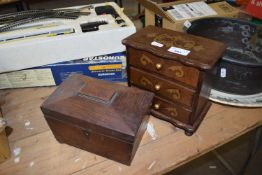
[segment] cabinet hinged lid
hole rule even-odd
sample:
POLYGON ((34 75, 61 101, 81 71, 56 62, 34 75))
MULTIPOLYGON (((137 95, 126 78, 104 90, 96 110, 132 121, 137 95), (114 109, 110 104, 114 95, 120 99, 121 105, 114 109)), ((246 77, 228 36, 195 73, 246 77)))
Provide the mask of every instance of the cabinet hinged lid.
POLYGON ((130 46, 137 49, 144 50, 151 53, 164 58, 181 62, 183 64, 201 69, 211 69, 223 54, 227 46, 224 43, 184 33, 174 31, 153 26, 149 26, 140 30, 136 33, 128 37, 122 41, 124 45, 130 46))
POLYGON ((42 104, 41 108, 46 117, 50 117, 57 120, 73 125, 89 132, 93 132, 129 142, 134 142, 136 136, 140 126, 145 116, 149 111, 153 97, 153 93, 138 89, 138 88, 124 86, 111 83, 77 74, 74 74, 64 81, 46 101, 42 104))

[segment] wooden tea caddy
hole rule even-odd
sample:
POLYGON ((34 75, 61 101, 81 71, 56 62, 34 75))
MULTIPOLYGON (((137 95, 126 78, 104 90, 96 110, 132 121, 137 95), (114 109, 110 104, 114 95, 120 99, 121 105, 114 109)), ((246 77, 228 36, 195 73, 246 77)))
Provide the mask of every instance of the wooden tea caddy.
POLYGON ((42 105, 41 109, 47 122, 51 129, 56 139, 61 143, 65 143, 76 147, 108 158, 125 164, 130 165, 145 130, 147 126, 148 116, 153 97, 153 93, 138 89, 106 82, 81 75, 75 74, 61 84, 49 97, 42 105))

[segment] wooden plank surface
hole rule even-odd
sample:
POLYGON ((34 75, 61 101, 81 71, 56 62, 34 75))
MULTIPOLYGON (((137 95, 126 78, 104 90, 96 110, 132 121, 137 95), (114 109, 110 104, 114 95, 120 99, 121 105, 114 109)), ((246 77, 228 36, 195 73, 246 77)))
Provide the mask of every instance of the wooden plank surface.
POLYGON ((2 108, 3 114, 5 118, 13 129, 13 133, 9 137, 11 149, 15 152, 9 160, 4 163, 0 164, 0 175, 21 174, 72 174, 76 175, 105 174, 157 174, 169 171, 219 146, 228 142, 237 137, 262 124, 262 108, 251 109, 243 108, 237 108, 215 104, 213 104, 205 119, 196 133, 190 137, 185 136, 183 131, 174 127, 170 124, 155 118, 151 116, 149 123, 152 129, 146 132, 139 147, 131 166, 126 166, 96 155, 64 144, 60 144, 56 141, 45 120, 39 108, 41 103, 53 92, 55 88, 30 88, 24 89, 3 91, 5 98, 5 102, 2 108))

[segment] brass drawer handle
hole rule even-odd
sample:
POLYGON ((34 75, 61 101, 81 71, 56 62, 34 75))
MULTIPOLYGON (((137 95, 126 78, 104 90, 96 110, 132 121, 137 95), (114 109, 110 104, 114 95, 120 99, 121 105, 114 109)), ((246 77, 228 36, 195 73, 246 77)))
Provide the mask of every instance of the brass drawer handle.
POLYGON ((161 86, 158 84, 155 85, 155 90, 158 91, 161 89, 161 86))
POLYGON ((162 64, 158 63, 156 65, 156 69, 159 70, 162 68, 162 64))
POLYGON ((160 104, 156 103, 155 105, 154 103, 154 109, 158 110, 160 108, 160 104))

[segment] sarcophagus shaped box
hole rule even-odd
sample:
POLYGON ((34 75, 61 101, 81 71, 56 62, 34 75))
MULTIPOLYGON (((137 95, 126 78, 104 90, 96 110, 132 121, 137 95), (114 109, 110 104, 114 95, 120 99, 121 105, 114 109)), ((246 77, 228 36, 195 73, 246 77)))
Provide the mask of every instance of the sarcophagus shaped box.
POLYGON ((75 74, 61 84, 49 98, 42 104, 41 108, 48 123, 55 137, 59 142, 68 144, 91 152, 125 164, 130 164, 146 128, 147 124, 149 110, 153 97, 153 93, 138 89, 119 85, 75 74))

